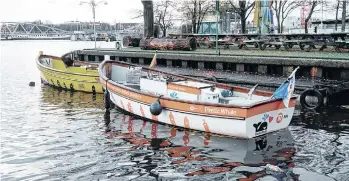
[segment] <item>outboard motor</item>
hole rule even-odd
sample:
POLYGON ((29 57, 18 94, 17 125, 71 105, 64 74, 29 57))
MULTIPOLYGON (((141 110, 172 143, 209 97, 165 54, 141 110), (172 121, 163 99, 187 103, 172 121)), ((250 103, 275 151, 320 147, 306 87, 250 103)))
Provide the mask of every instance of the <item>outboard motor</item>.
POLYGON ((70 58, 66 56, 64 56, 63 55, 62 60, 65 64, 67 67, 68 65, 68 67, 73 65, 74 61, 70 58))
POLYGON ((232 91, 230 90, 222 90, 221 93, 222 97, 232 97, 233 95, 232 91))

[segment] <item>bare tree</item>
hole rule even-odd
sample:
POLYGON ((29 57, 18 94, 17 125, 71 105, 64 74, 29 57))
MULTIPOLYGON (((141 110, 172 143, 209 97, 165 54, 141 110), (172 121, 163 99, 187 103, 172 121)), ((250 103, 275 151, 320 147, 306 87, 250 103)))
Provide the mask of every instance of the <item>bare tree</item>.
POLYGON ((325 10, 329 10, 330 9, 329 6, 330 5, 329 1, 325 0, 305 0, 307 1, 302 2, 306 5, 310 7, 309 13, 305 20, 305 33, 308 33, 308 22, 309 22, 311 18, 313 13, 317 11, 320 11, 319 6, 323 6, 325 10))
POLYGON ((283 25, 284 21, 288 16, 291 13, 301 5, 302 4, 298 1, 292 0, 274 0, 273 7, 276 16, 278 27, 278 32, 281 33, 282 33, 284 28, 283 25))
POLYGON ((249 3, 250 1, 247 2, 247 0, 229 0, 229 2, 233 9, 240 17, 241 25, 241 29, 242 33, 246 33, 246 21, 249 16, 251 13, 253 9, 255 2, 249 3))
POLYGON ((198 33, 200 29, 202 22, 208 13, 209 11, 213 10, 214 6, 213 6, 211 1, 203 0, 186 0, 181 2, 180 10, 183 14, 185 18, 189 21, 191 21, 193 34, 194 33, 198 33))
POLYGON ((144 25, 144 37, 149 38, 149 37, 153 37, 154 33, 154 18, 153 5, 153 1, 151 0, 141 0, 143 5, 143 9, 144 25))
POLYGON ((307 2, 309 4, 310 8, 309 14, 308 15, 305 20, 305 26, 304 24, 305 32, 306 33, 308 33, 308 23, 310 19, 311 18, 313 13, 315 9, 320 3, 320 1, 316 0, 307 2))
POLYGON ((338 13, 340 4, 340 0, 337 0, 336 11, 335 25, 335 31, 337 31, 338 27, 338 13))
POLYGON ((165 0, 163 1, 159 1, 155 2, 155 7, 154 11, 156 22, 160 27, 160 28, 162 31, 163 37, 165 37, 167 32, 167 29, 173 26, 172 18, 173 16, 173 12, 175 5, 176 5, 174 1, 169 0, 165 0))
POLYGON ((345 31, 345 27, 346 13, 346 0, 343 1, 342 17, 342 28, 341 29, 343 33, 345 31))

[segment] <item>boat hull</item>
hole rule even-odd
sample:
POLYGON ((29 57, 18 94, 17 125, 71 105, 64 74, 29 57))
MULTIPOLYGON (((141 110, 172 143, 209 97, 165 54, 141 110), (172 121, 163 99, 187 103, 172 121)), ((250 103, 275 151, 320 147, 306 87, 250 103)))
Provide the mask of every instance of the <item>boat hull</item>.
MULTIPOLYGON (((177 75, 142 67, 142 71, 146 74, 161 74, 168 77, 171 77, 172 81, 167 81, 160 86, 151 81, 142 82, 140 77, 140 83, 131 81, 131 79, 137 80, 137 77, 127 73, 130 69, 134 70, 134 65, 118 61, 108 61, 104 60, 99 66, 100 82, 108 92, 110 100, 117 106, 124 110, 140 117, 158 122, 185 128, 190 129, 242 138, 252 138, 272 132, 287 128, 291 121, 296 103, 296 97, 291 98, 287 107, 284 104, 282 99, 270 99, 272 92, 260 91, 255 91, 252 95, 263 97, 262 100, 251 103, 244 104, 244 102, 251 100, 246 98, 231 99, 231 104, 210 102, 209 99, 202 101, 198 101, 192 97, 186 98, 180 98, 171 95, 167 96, 168 90, 179 90, 185 92, 181 95, 196 94, 199 92, 195 88, 172 83, 174 78, 187 80, 185 83, 191 82, 195 82, 197 86, 201 83, 211 84, 222 90, 234 90, 236 96, 246 94, 251 90, 246 88, 206 81, 184 76, 177 75), (162 105, 156 110, 150 111, 150 106, 155 103, 162 105), (156 93, 149 91, 149 87, 156 89, 156 93)), ((142 73, 135 71, 135 75, 142 76, 142 73)))
POLYGON ((45 66, 39 62, 41 61, 39 60, 46 59, 52 59, 48 61, 51 61, 56 58, 52 57, 48 58, 44 56, 40 56, 37 62, 37 66, 40 71, 40 76, 42 81, 47 84, 51 86, 68 90, 75 91, 79 91, 91 93, 103 93, 103 89, 101 84, 98 81, 98 74, 94 75, 89 74, 85 74, 70 72, 66 72, 58 70, 45 66))
POLYGON ((245 138, 252 138, 282 129, 287 128, 292 118, 294 107, 285 108, 267 112, 243 119, 241 118, 221 117, 189 113, 177 110, 163 109, 160 115, 155 116, 150 113, 150 105, 148 104, 133 100, 129 98, 113 92, 114 91, 109 91, 111 101, 117 106, 125 111, 143 118, 167 124, 190 129, 236 137, 245 138))

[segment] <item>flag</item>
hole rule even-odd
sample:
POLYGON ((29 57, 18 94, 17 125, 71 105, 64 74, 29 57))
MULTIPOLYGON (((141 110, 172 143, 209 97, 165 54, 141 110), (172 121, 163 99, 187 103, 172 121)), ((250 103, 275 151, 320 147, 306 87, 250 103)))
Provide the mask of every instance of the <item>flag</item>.
POLYGON ((255 86, 251 88, 248 94, 249 99, 252 100, 252 96, 254 91, 258 85, 257 83, 255 86))
POLYGON ((259 0, 255 0, 255 7, 253 20, 254 24, 256 24, 257 27, 259 27, 259 23, 260 23, 259 19, 260 7, 260 2, 259 0))
POLYGON ((290 98, 292 97, 294 91, 295 83, 295 74, 299 67, 297 67, 291 74, 287 79, 274 93, 272 97, 272 98, 277 99, 281 98, 282 99, 285 106, 288 107, 290 98))
POLYGON ((156 52, 153 58, 149 67, 150 68, 154 68, 156 66, 157 62, 156 57, 156 52))

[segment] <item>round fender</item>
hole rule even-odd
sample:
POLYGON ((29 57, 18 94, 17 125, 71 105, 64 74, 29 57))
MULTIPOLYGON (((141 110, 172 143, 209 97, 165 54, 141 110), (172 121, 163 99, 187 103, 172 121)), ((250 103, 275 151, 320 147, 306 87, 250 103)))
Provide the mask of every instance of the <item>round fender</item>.
POLYGON ((322 93, 316 89, 308 89, 304 91, 303 92, 300 97, 300 100, 301 106, 307 109, 312 110, 316 110, 324 105, 324 97, 322 93), (305 100, 308 95, 313 95, 318 98, 318 103, 315 105, 309 105, 306 100, 305 100))
POLYGON ((162 110, 163 109, 159 100, 158 100, 154 102, 150 105, 150 110, 151 114, 157 116, 161 114, 162 110))

